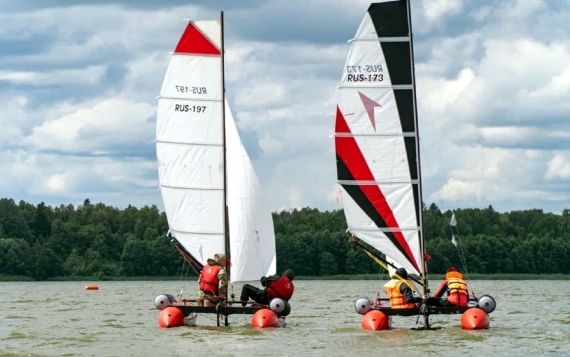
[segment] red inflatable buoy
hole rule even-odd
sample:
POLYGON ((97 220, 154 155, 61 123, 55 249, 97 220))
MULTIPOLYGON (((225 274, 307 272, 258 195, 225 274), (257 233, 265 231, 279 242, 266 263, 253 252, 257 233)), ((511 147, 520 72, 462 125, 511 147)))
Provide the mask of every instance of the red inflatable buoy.
POLYGON ((97 285, 88 285, 84 288, 87 290, 98 290, 99 288, 99 286, 97 285))
POLYGON ((377 310, 371 310, 364 315, 362 321, 362 328, 365 330, 371 330, 375 331, 380 330, 386 330, 390 329, 390 322, 388 316, 382 312, 377 310))
POLYGON ((278 318, 276 314, 272 310, 266 309, 261 309, 256 312, 252 317, 252 327, 260 328, 271 327, 278 327, 278 318))
POLYGON ((165 309, 161 310, 158 319, 159 326, 165 328, 175 327, 179 327, 184 325, 184 313, 179 309, 175 307, 166 307, 165 309))
POLYGON ((479 308, 471 308, 464 312, 461 318, 461 326, 463 329, 470 330, 488 329, 490 324, 489 317, 486 312, 479 308))

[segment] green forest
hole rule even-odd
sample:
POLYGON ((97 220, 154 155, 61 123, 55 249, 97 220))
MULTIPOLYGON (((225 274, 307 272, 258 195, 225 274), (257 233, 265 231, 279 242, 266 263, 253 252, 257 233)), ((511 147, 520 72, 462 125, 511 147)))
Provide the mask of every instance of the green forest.
MULTIPOLYGON (((101 203, 93 204, 87 199, 80 205, 62 205, 55 207, 0 198, 0 276, 25 278, 36 280, 72 279, 76 277, 91 277, 97 279, 111 279, 115 277, 174 277, 187 274, 187 266, 167 236, 168 226, 165 214, 155 206, 116 208, 101 203)), ((470 273, 479 274, 570 274, 570 210, 565 209, 561 214, 546 213, 539 209, 499 213, 490 206, 484 209, 458 209, 454 211, 458 222, 458 239, 470 273)), ((343 210, 321 212, 314 208, 297 210, 273 213, 276 238, 278 272, 292 267, 299 276, 311 277, 378 273, 379 267, 359 248, 349 242, 343 210)), ((450 265, 462 268, 459 251, 451 242, 450 211, 442 211, 434 204, 424 207, 424 217, 427 253, 432 257, 427 266, 430 273, 443 274, 450 265)))

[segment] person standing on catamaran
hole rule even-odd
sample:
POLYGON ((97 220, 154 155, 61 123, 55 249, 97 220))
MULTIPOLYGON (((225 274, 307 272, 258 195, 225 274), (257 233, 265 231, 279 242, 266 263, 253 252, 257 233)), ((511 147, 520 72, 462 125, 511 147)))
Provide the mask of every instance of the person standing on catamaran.
POLYGON ((260 289, 250 284, 244 284, 240 297, 243 306, 246 306, 247 302, 250 298, 257 303, 268 305, 271 299, 280 298, 286 301, 290 300, 294 291, 294 285, 292 282, 295 276, 293 269, 286 269, 282 275, 264 276, 260 280, 261 284, 266 288, 260 289))
POLYGON ((227 296, 228 278, 226 268, 227 260, 225 254, 221 253, 214 254, 214 259, 208 259, 207 264, 202 270, 199 277, 199 292, 196 300, 197 306, 213 307, 221 301, 225 301, 227 296))
POLYGON ((405 268, 399 268, 395 270, 395 275, 390 278, 392 279, 383 286, 385 289, 390 301, 391 308, 396 309, 411 309, 417 307, 416 303, 420 303, 425 300, 426 297, 414 296, 411 285, 408 281, 408 274, 405 268))

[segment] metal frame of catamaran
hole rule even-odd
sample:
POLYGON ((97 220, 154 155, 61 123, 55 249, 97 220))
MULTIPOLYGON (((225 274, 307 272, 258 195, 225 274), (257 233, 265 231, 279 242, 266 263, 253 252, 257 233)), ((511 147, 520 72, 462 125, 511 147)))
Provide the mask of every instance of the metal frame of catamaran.
MULTIPOLYGON (((229 264, 227 268, 231 282, 255 280, 261 276, 274 274, 276 265, 273 225, 271 215, 252 165, 242 144, 226 100, 225 83, 224 22, 223 11, 217 21, 190 21, 176 48, 168 68, 159 98, 157 126, 157 152, 161 190, 173 244, 198 275, 208 258, 212 258, 215 253, 224 253, 230 258, 230 249, 236 256, 236 271, 231 274, 229 264), (228 173, 232 174, 232 180, 228 185, 228 173), (215 73, 218 65, 220 69, 219 78, 215 73), (217 115, 221 115, 221 123, 216 122, 217 115), (233 159, 228 167, 228 155, 233 159)), ((219 326, 222 315, 227 326, 229 314, 251 314, 268 306, 252 303, 248 307, 232 306, 243 302, 228 299, 227 304, 214 307, 201 307, 194 305, 195 299, 180 299, 171 305, 177 307, 186 315, 192 312, 201 313, 216 313, 219 326)))
MULTIPOLYGON (((359 241, 386 255, 386 260, 375 254, 375 258, 395 268, 391 261, 395 261, 409 272, 420 276, 424 296, 429 294, 423 214, 419 138, 410 0, 387 0, 371 4, 353 39, 339 88, 335 135, 338 181, 343 190, 342 199, 349 232, 359 240, 354 241, 372 255, 359 241)), ((423 328, 430 329, 429 316, 435 314, 459 314, 467 311, 468 307, 428 307, 409 309, 376 308, 389 316, 423 316, 423 328)))

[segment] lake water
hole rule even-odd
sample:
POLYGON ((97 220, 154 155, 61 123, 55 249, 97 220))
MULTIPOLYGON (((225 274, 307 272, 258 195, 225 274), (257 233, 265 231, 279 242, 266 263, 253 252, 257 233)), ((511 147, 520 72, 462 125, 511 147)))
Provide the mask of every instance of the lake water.
MULTIPOLYGON (((470 286, 477 295, 489 294, 497 300, 497 308, 491 315, 491 330, 465 331, 460 328, 460 315, 431 316, 432 325, 445 328, 437 331, 414 331, 416 317, 394 317, 392 330, 372 332, 361 330, 361 317, 354 311, 354 300, 360 296, 372 297, 383 282, 377 281, 296 281, 296 293, 291 301, 292 309, 285 328, 259 329, 250 328, 250 315, 230 316, 230 327, 215 327, 215 316, 199 315, 199 327, 159 328, 157 321, 159 311, 154 308, 154 296, 163 293, 176 294, 183 287, 187 297, 194 297, 197 282, 90 282, 0 283, 0 356, 274 356, 435 356, 450 355, 473 356, 570 356, 570 281, 471 281, 470 286), (99 284, 99 291, 84 291, 85 284, 99 284)), ((234 285, 234 293, 239 296, 241 285, 234 285)), ((431 286, 434 290, 440 282, 432 282, 431 286)))

